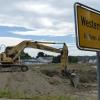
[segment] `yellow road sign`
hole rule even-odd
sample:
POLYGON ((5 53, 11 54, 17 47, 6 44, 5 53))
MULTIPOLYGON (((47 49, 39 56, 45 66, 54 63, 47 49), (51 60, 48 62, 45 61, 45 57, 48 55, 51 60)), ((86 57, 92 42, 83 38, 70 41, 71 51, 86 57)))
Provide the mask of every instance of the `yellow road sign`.
POLYGON ((75 13, 75 17, 76 31, 76 35, 77 45, 79 49, 92 50, 96 51, 100 51, 100 12, 92 8, 91 8, 79 3, 76 3, 74 7, 75 13))

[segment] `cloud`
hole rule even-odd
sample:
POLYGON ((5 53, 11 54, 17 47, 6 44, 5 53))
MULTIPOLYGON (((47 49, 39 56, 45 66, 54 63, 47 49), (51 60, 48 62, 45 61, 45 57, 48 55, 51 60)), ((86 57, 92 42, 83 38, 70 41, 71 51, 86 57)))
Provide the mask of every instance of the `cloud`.
MULTIPOLYGON (((53 2, 49 1, 50 0, 46 1, 42 0, 37 0, 37 2, 34 0, 21 0, 23 1, 17 0, 9 0, 5 1, 5 0, 1 2, 0 3, 1 8, 0 11, 0 25, 9 26, 18 26, 27 28, 32 29, 44 29, 51 28, 56 29, 56 26, 60 24, 65 23, 65 22, 67 18, 66 14, 69 14, 70 13, 70 9, 62 8, 64 7, 58 8, 60 7, 53 6, 53 2), (8 3, 5 3, 6 2, 8 3)), ((71 24, 67 23, 69 27, 69 25, 71 24)), ((48 32, 47 34, 49 34, 48 32)))
POLYGON ((25 39, 19 38, 7 37, 0 37, 0 45, 3 44, 6 46, 11 46, 16 45, 25 39))
MULTIPOLYGON (((73 33, 73 34, 75 33, 74 24, 74 15, 73 4, 77 1, 81 2, 88 5, 93 6, 95 8, 99 9, 99 5, 97 0, 92 0, 91 2, 86 0, 71 0, 73 1, 62 0, 58 2, 58 0, 1 0, 0 3, 0 8, 1 6, 0 13, 0 25, 7 26, 17 26, 24 27, 30 29, 36 29, 36 31, 41 31, 40 34, 43 34, 42 32, 43 30, 45 31, 44 33, 48 30, 50 31, 49 33, 46 33, 46 34, 50 35, 50 33, 51 32, 52 32, 51 35, 53 35, 55 34, 52 34, 56 32, 53 31, 57 31, 60 35, 62 34, 62 37, 66 32, 66 34, 73 33), (60 29, 56 28, 59 26, 60 29), (64 25, 64 29, 63 27, 64 25), (58 31, 56 30, 60 30, 58 31)), ((18 35, 20 33, 19 31, 18 35)), ((21 35, 23 34, 22 32, 21 35)), ((29 31, 28 33, 30 33, 29 31)), ((26 33, 25 34, 26 36, 26 33)), ((58 35, 59 37, 59 34, 58 35)))
POLYGON ((53 26, 49 21, 50 20, 46 20, 46 18, 44 22, 43 20, 43 24, 45 24, 47 26, 52 26, 50 28, 36 29, 33 31, 25 31, 27 32, 23 31, 20 32, 16 31, 18 32, 13 32, 14 34, 25 35, 32 35, 41 36, 39 35, 46 36, 67 36, 71 34, 73 34, 74 25, 71 23, 67 23, 63 22, 55 26, 55 29, 53 26))
POLYGON ((15 34, 24 35, 31 35, 40 36, 42 33, 42 36, 64 36, 68 34, 64 33, 62 34, 63 31, 61 30, 57 31, 49 29, 41 29, 39 30, 34 31, 20 32, 14 32, 15 34))
POLYGON ((33 12, 34 13, 48 15, 52 14, 57 16, 58 15, 64 14, 66 11, 66 13, 70 13, 70 9, 66 9, 64 8, 62 9, 55 6, 52 6, 52 4, 49 4, 49 0, 48 3, 40 2, 26 1, 23 2, 19 2, 15 4, 17 5, 14 5, 18 8, 16 9, 27 12, 31 12, 32 13, 33 12))
POLYGON ((84 56, 88 55, 89 56, 96 55, 96 53, 92 51, 84 51, 77 49, 76 45, 74 44, 70 44, 69 42, 68 47, 69 55, 77 56, 81 56, 79 55, 84 56))
POLYGON ((7 22, 10 25, 19 25, 33 28, 34 27, 38 25, 36 24, 37 22, 39 26, 39 22, 42 17, 46 17, 50 19, 50 22, 54 21, 52 22, 56 23, 61 23, 62 21, 74 23, 73 21, 74 17, 73 4, 77 1, 91 6, 97 9, 99 9, 99 7, 98 0, 93 0, 89 1, 85 0, 72 0, 68 1, 66 0, 62 0, 58 2, 58 0, 0 0, 0 14, 1 18, 0 19, 0 23, 3 22, 6 24, 7 22))

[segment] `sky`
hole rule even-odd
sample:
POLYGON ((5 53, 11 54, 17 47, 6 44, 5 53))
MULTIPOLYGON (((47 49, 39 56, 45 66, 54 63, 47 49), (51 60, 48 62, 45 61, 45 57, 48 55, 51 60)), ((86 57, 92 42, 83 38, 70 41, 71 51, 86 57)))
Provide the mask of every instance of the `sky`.
MULTIPOLYGON (((89 6, 95 9, 100 10, 100 4, 98 0, 0 0, 0 52, 2 52, 5 47, 8 46, 16 45, 17 44, 24 40, 39 41, 43 41, 60 42, 64 42, 67 44, 69 52, 69 55, 79 56, 80 55, 94 55, 97 53, 93 52, 85 51, 78 50, 76 46, 75 33, 74 13, 74 9, 73 6, 75 2, 79 2, 89 6)), ((39 50, 29 49, 28 48, 24 50, 33 56, 36 56, 36 52, 39 50)))

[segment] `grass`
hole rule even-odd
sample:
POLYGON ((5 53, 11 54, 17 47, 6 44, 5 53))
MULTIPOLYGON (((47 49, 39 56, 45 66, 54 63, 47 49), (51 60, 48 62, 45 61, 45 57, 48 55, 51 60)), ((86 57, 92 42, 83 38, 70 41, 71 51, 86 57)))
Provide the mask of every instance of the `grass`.
POLYGON ((28 98, 30 97, 26 95, 22 92, 18 91, 14 92, 9 90, 10 89, 3 89, 5 90, 1 90, 0 93, 0 98, 11 98, 9 99, 14 98, 28 98))
POLYGON ((1 90, 0 93, 0 98, 4 98, 15 99, 24 99, 37 100, 97 100, 97 97, 92 97, 88 96, 90 97, 85 97, 85 98, 73 95, 65 95, 67 96, 63 95, 40 95, 32 96, 26 95, 23 93, 19 91, 15 92, 15 93, 10 91, 9 89, 4 89, 6 90, 1 90))
POLYGON ((65 96, 61 95, 62 96, 58 95, 56 96, 54 95, 55 96, 50 95, 46 95, 38 96, 40 95, 34 96, 25 95, 24 93, 23 93, 19 91, 15 92, 15 93, 10 91, 9 89, 3 89, 5 90, 1 90, 0 93, 0 98, 6 98, 13 99, 11 98, 18 99, 25 99, 38 100, 78 100, 77 97, 68 95, 69 96, 65 96))
POLYGON ((33 100, 78 100, 76 97, 72 96, 36 96, 31 99, 33 100))

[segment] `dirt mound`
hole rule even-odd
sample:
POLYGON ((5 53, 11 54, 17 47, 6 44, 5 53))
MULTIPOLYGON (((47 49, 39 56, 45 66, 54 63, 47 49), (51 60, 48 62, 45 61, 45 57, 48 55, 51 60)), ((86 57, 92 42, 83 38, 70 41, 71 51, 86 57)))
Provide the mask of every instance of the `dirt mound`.
POLYGON ((90 70, 85 71, 79 70, 80 78, 80 82, 85 83, 89 83, 98 81, 97 80, 96 71, 94 70, 88 69, 90 70))
POLYGON ((30 70, 26 72, 20 72, 4 73, 0 73, 0 90, 6 90, 4 89, 11 91, 13 93, 19 92, 20 90, 20 93, 24 93, 26 95, 46 95, 48 94, 55 95, 53 94, 57 95, 55 94, 61 95, 59 94, 64 94, 64 92, 62 88, 62 87, 64 88, 66 87, 62 85, 63 83, 62 79, 57 75, 58 73, 59 72, 54 73, 56 72, 52 72, 51 75, 49 71, 48 72, 44 70, 43 71, 39 70, 30 70))
POLYGON ((58 71, 54 70, 41 70, 42 73, 50 77, 56 76, 54 75, 60 76, 60 73, 58 71))
MULTIPOLYGON (((57 65, 55 65, 54 64, 52 68, 50 64, 49 65, 43 66, 44 65, 40 66, 29 66, 29 71, 25 72, 20 72, 4 73, 0 73, 0 94, 2 90, 4 91, 3 93, 4 95, 7 91, 8 94, 10 90, 10 94, 15 95, 21 95, 23 98, 23 95, 30 97, 38 95, 62 95, 71 94, 80 93, 84 90, 86 92, 91 90, 92 86, 91 87, 90 83, 95 82, 96 82, 96 74, 95 70, 91 70, 89 69, 84 71, 82 68, 82 70, 78 68, 77 71, 80 75, 80 82, 84 84, 82 84, 78 87, 80 88, 75 89, 75 88, 71 86, 70 81, 68 78, 62 76, 59 70, 58 69, 57 65)), ((94 87, 93 89, 95 89, 94 87)))

